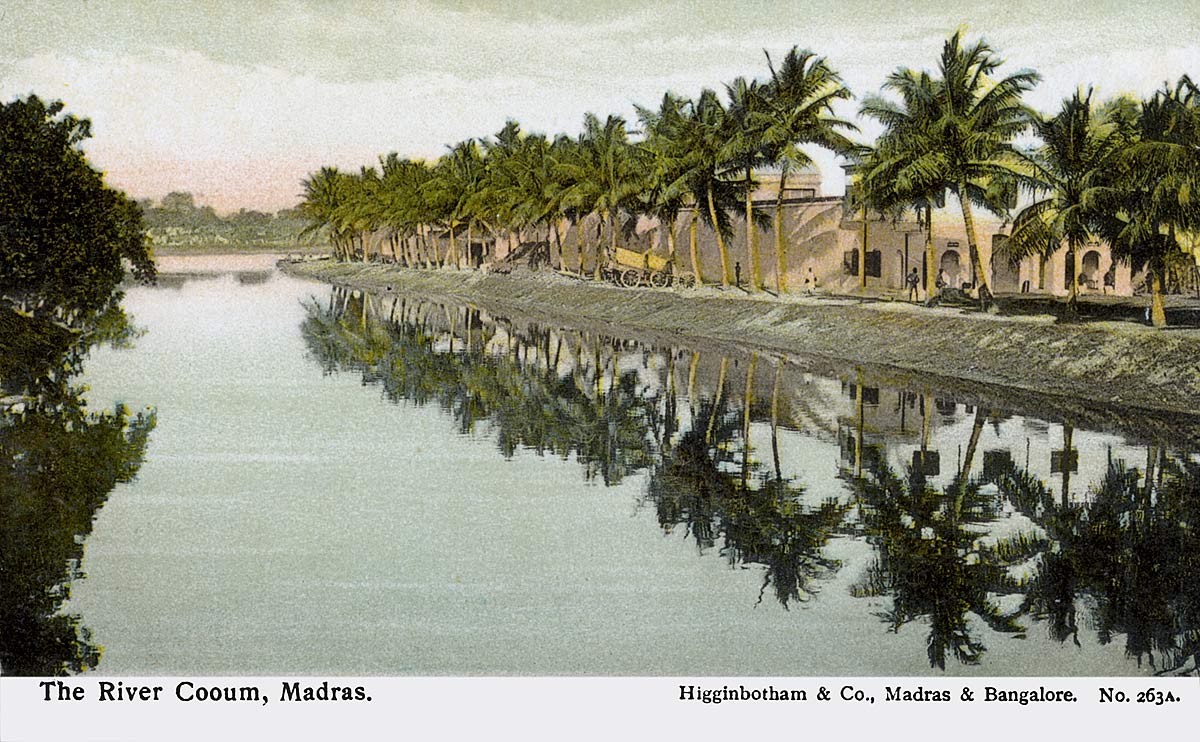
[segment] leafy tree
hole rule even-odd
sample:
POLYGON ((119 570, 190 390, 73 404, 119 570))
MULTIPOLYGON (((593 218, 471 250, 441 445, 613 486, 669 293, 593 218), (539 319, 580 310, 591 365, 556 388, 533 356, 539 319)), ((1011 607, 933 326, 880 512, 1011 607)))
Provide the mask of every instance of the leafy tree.
POLYGON ((90 134, 90 122, 65 113, 62 101, 46 103, 33 95, 0 106, 0 294, 6 303, 21 310, 76 325, 118 299, 116 288, 125 276, 125 262, 138 280, 154 281, 155 267, 143 228, 140 206, 120 192, 105 185, 101 173, 89 164, 79 146, 90 134))

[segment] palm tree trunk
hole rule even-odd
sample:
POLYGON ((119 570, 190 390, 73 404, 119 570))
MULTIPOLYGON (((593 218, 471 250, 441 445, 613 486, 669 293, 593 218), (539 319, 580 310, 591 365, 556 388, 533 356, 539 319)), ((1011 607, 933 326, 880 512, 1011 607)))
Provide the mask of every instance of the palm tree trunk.
POLYGON ((610 241, 610 250, 607 256, 610 261, 615 258, 617 246, 617 234, 616 217, 615 213, 610 212, 609 215, 610 241))
POLYGON ((1148 266, 1151 282, 1151 325, 1156 328, 1162 328, 1167 325, 1163 295, 1163 282, 1160 268, 1153 259, 1148 266))
POLYGON ((603 239, 602 230, 604 226, 608 221, 608 216, 607 212, 600 212, 599 217, 597 240, 595 251, 594 280, 600 280, 602 276, 602 263, 603 239))
POLYGON ((972 211, 966 193, 966 182, 959 184, 959 198, 963 216, 970 257, 975 271, 978 294, 981 308, 986 310, 992 304, 992 295, 980 256, 975 231, 972 211))
POLYGON ((705 440, 706 446, 710 445, 717 415, 719 410, 724 389, 724 385, 728 369, 728 356, 722 356, 719 373, 718 384, 718 388, 714 397, 710 416, 707 427, 705 440))
POLYGON ((699 258, 697 227, 697 222, 699 218, 699 211, 698 206, 693 212, 689 228, 689 244, 692 267, 697 286, 703 286, 702 270, 699 258))
POLYGON ((781 296, 786 292, 787 242, 784 232, 784 213, 783 208, 784 192, 788 169, 785 167, 781 170, 774 222, 776 245, 776 283, 777 293, 781 296))
POLYGON ((676 225, 676 218, 673 214, 669 219, 667 225, 668 264, 673 275, 676 273, 676 264, 677 254, 675 233, 676 225))
POLYGON ((560 221, 556 218, 553 225, 553 229, 557 251, 557 267, 560 272, 565 269, 564 260, 560 221))
POLYGON ((860 258, 858 267, 860 288, 865 289, 867 285, 866 278, 866 269, 865 265, 868 246, 868 211, 865 197, 862 203, 862 243, 860 253, 860 258))
POLYGON ((467 223, 466 246, 466 259, 468 268, 472 268, 476 267, 472 264, 473 258, 473 250, 472 246, 473 238, 473 224, 469 218, 467 223))
POLYGON ((717 241, 722 268, 722 286, 728 288, 731 282, 730 268, 727 248, 720 230, 714 198, 713 189, 711 183, 707 187, 706 191, 709 214, 717 241))
POLYGON ((741 483, 743 491, 747 488, 749 468, 749 440, 751 417, 751 410, 753 402, 753 378, 758 357, 756 350, 751 356, 747 369, 743 402, 744 415, 742 435, 743 439, 742 472, 741 483))
POLYGON ((1078 307, 1078 290, 1079 280, 1077 260, 1077 245, 1075 236, 1068 237, 1068 246, 1066 258, 1066 263, 1071 267, 1068 291, 1067 308, 1068 312, 1072 314, 1077 313, 1078 307))
POLYGON ((938 270, 936 263, 936 251, 932 229, 932 203, 926 207, 925 224, 926 286, 926 306, 932 306, 936 298, 934 293, 938 270))
POLYGON ((761 290, 761 270, 757 234, 753 220, 752 179, 752 169, 747 167, 746 172, 747 181, 745 198, 746 220, 746 247, 751 265, 751 289, 756 292, 761 290))
POLYGON ((584 254, 583 231, 583 217, 579 216, 576 220, 576 239, 577 261, 577 271, 581 278, 584 272, 584 254))

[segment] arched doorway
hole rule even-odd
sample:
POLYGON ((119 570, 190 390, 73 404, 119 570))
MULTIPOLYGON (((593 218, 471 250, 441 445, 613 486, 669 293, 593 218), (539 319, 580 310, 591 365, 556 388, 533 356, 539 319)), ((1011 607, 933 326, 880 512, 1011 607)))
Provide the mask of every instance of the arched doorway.
POLYGON ((951 249, 943 253, 939 266, 941 271, 944 271, 947 277, 947 283, 949 287, 960 287, 962 270, 960 254, 955 250, 951 249))
POLYGON ((1095 250, 1090 250, 1083 255, 1081 271, 1081 283, 1091 289, 1098 289, 1101 278, 1100 265, 1101 256, 1099 252, 1095 250))

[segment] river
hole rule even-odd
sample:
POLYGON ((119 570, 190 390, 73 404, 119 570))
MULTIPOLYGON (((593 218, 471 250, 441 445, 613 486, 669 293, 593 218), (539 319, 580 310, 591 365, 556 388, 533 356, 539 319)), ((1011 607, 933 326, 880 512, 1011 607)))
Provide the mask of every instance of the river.
POLYGON ((96 671, 114 675, 654 675, 847 676, 979 675, 1098 676, 1195 672, 1200 643, 1200 468, 1195 431, 1107 419, 1103 410, 1074 421, 1023 399, 1016 409, 979 397, 870 373, 695 342, 553 326, 465 307, 385 294, 370 296, 289 278, 258 258, 164 259, 159 286, 130 288, 123 304, 144 332, 130 348, 93 350, 84 367, 88 407, 156 411, 141 469, 98 507, 66 608, 103 650, 96 671))

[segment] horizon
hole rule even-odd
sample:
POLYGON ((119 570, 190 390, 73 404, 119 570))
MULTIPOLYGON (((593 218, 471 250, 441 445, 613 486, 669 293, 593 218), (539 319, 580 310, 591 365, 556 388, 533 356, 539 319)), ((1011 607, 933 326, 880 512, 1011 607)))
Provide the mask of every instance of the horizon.
MULTIPOLYGON (((434 159, 456 140, 491 137, 511 117, 528 132, 577 134, 586 112, 622 115, 636 127, 634 104, 653 105, 668 90, 694 98, 705 87, 716 89, 739 76, 763 79, 768 73, 764 50, 776 60, 795 44, 827 58, 857 98, 834 109, 861 126, 860 139, 871 141, 880 128, 856 116, 863 95, 879 92, 886 76, 898 67, 932 68, 945 38, 961 27, 970 39, 984 38, 1005 62, 1001 74, 1032 67, 1044 78, 1025 100, 1046 114, 1078 88, 1094 87, 1100 99, 1122 94, 1145 97, 1184 74, 1200 73, 1200 10, 1149 2, 1050 6, 1030 2, 990 10, 957 0, 935 10, 913 3, 879 9, 863 2, 781 7, 765 2, 713 8, 682 1, 652 7, 630 2, 591 3, 575 1, 564 5, 526 2, 510 7, 477 2, 380 4, 367 2, 218 4, 203 8, 167 6, 151 2, 23 3, 0 10, 0 95, 5 101, 29 94, 65 101, 69 113, 92 120, 94 136, 83 145, 91 162, 133 198, 159 200, 171 191, 185 191, 223 215, 243 209, 274 213, 300 202, 303 178, 325 164, 355 170, 392 151, 414 158, 434 159)), ((844 191, 839 159, 813 148, 826 196, 844 191)))

